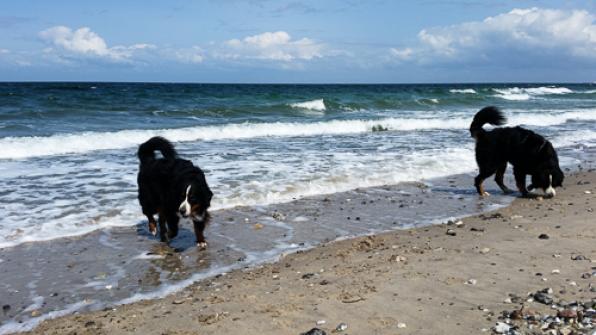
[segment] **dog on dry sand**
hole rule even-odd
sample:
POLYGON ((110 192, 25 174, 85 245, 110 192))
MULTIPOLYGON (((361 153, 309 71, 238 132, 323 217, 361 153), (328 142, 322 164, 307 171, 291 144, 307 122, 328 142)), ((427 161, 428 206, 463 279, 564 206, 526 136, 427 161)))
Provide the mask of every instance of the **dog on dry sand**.
POLYGON ((513 192, 504 184, 503 179, 508 163, 513 166, 513 171, 517 187, 522 196, 529 196, 529 190, 540 188, 546 195, 551 197, 556 194, 555 187, 561 187, 565 176, 560 168, 557 154, 552 144, 542 136, 521 127, 502 127, 487 131, 482 128, 484 124, 499 126, 506 123, 506 119, 500 110, 495 107, 490 106, 482 109, 475 115, 470 127, 471 136, 476 140, 475 156, 479 169, 479 173, 475 180, 475 187, 481 196, 489 195, 485 191, 482 184, 484 180, 494 174, 496 182, 503 192, 508 193, 513 192), (531 184, 526 188, 526 175, 531 175, 531 184))

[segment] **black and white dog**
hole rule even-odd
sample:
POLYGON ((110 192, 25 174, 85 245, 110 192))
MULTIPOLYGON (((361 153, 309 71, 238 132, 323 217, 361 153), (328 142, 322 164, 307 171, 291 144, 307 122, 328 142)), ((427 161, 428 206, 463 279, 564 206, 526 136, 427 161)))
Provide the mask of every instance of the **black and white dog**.
POLYGON ((157 232, 157 226, 154 215, 158 214, 160 237, 162 242, 166 242, 178 235, 178 228, 179 216, 190 218, 193 223, 198 247, 205 249, 207 245, 203 232, 210 218, 208 211, 212 197, 212 193, 206 181, 203 171, 199 168, 193 165, 191 161, 180 159, 172 144, 163 137, 154 137, 139 146, 138 157, 140 161, 140 168, 137 180, 139 189, 138 197, 143 213, 148 219, 150 232, 155 236, 157 232), (163 157, 158 159, 155 155, 155 151, 159 151, 163 157))
POLYGON ((476 139, 476 159, 479 169, 479 173, 475 180, 475 187, 481 196, 489 195, 484 190, 482 184, 484 180, 494 174, 496 182, 503 192, 508 193, 512 192, 503 183, 504 174, 508 163, 512 165, 517 187, 523 196, 527 196, 532 188, 541 188, 545 194, 552 197, 556 194, 554 187, 561 187, 565 176, 560 168, 557 154, 551 143, 543 137, 529 130, 519 127, 510 127, 496 128, 490 131, 483 130, 482 126, 487 123, 493 125, 502 125, 506 123, 506 119, 496 107, 489 106, 482 109, 475 115, 470 127, 471 136, 476 139), (526 175, 531 175, 531 185, 526 189, 526 175))

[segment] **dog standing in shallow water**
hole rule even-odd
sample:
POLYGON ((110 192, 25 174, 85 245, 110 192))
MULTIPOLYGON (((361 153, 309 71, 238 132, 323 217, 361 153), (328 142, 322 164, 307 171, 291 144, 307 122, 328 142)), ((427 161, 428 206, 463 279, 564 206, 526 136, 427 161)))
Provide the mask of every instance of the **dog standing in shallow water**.
POLYGON ((201 169, 193 165, 191 161, 178 158, 177 153, 169 141, 161 137, 154 137, 139 146, 138 157, 140 161, 140 168, 137 180, 139 189, 138 197, 143 213, 148 219, 150 232, 155 236, 157 232, 157 224, 153 215, 158 214, 160 237, 162 242, 167 242, 178 234, 179 216, 190 218, 193 222, 197 243, 200 248, 204 248, 208 245, 205 240, 203 231, 210 218, 208 211, 212 195, 201 169), (155 151, 160 151, 163 158, 155 157, 155 151))
POLYGON ((475 180, 475 187, 481 196, 489 195, 484 190, 482 184, 484 180, 494 174, 496 182, 503 192, 508 193, 512 192, 504 185, 503 178, 508 162, 512 165, 517 188, 524 197, 529 195, 528 189, 541 188, 547 195, 553 197, 556 193, 554 187, 562 186, 564 175, 560 168, 557 154, 551 143, 541 136, 529 130, 519 127, 510 127, 496 128, 490 131, 486 131, 481 127, 487 123, 494 125, 502 125, 506 123, 506 119, 496 107, 489 106, 482 109, 475 115, 470 127, 471 136, 476 139, 476 160, 480 171, 475 180), (531 175, 531 185, 526 189, 526 175, 531 175))

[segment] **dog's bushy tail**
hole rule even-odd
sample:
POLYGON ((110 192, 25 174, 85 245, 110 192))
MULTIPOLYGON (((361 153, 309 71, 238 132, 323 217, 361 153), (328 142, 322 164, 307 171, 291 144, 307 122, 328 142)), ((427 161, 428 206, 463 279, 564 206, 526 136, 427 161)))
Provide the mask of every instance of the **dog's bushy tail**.
POLYGON ((484 133, 483 125, 487 123, 493 125, 498 126, 502 125, 506 123, 506 118, 498 108, 493 106, 489 106, 482 109, 475 115, 473 120, 470 126, 470 130, 471 136, 477 138, 480 134, 484 133))
POLYGON ((141 163, 147 162, 147 161, 155 159, 155 151, 160 151, 162 155, 165 159, 174 159, 177 157, 177 153, 173 146, 171 142, 164 138, 159 136, 155 136, 157 137, 153 137, 144 143, 140 145, 137 154, 141 163))

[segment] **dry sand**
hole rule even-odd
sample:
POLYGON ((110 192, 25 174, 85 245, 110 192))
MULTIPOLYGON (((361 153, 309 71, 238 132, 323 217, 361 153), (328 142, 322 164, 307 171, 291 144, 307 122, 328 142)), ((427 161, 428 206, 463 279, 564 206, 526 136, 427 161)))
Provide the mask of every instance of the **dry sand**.
MULTIPOLYGON (((180 292, 162 299, 119 306, 113 309, 65 317, 44 322, 32 333, 55 334, 299 334, 317 326, 329 333, 342 321, 349 327, 340 334, 474 334, 489 333, 502 311, 520 308, 520 302, 507 302, 511 295, 526 298, 528 293, 549 287, 553 289, 555 299, 587 301, 596 297, 594 275, 596 255, 596 232, 594 210, 596 206, 596 172, 581 172, 567 178, 565 184, 555 199, 517 199, 511 206, 497 211, 463 219, 463 225, 439 225, 329 243, 311 250, 289 255, 274 263, 247 270, 240 270, 200 282, 180 292), (582 255, 588 260, 572 260, 577 255, 582 255), (549 239, 539 239, 540 234, 547 234, 549 239), (446 234, 448 229, 454 230, 455 236, 446 234)), ((533 309, 548 311, 550 307, 534 302, 525 303, 533 309)))

